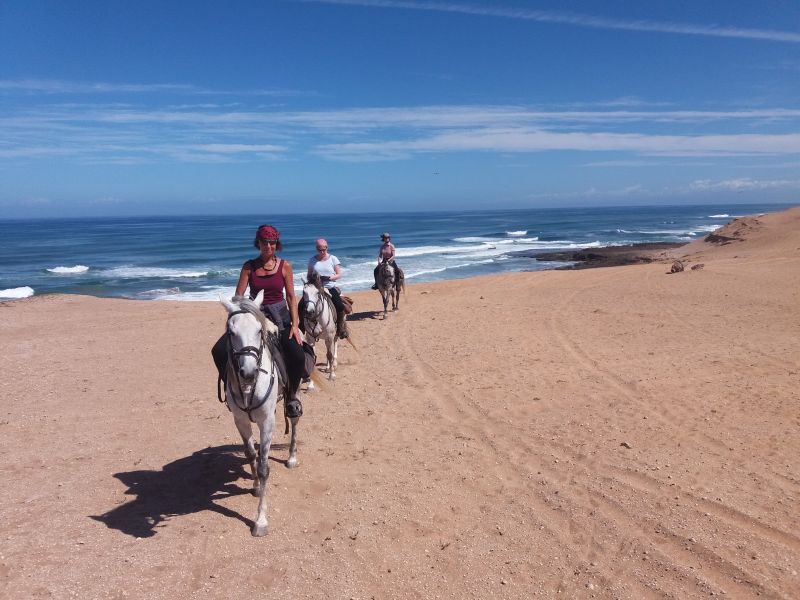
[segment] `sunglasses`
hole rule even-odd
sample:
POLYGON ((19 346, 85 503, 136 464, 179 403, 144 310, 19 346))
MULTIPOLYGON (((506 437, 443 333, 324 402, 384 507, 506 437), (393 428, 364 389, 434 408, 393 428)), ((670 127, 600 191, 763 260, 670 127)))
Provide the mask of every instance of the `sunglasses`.
POLYGON ((315 248, 319 251, 327 250, 329 248, 326 246, 322 247, 318 246, 315 248))
POLYGON ((272 240, 264 239, 260 239, 259 242, 264 244, 277 245, 278 241, 279 240, 272 240))

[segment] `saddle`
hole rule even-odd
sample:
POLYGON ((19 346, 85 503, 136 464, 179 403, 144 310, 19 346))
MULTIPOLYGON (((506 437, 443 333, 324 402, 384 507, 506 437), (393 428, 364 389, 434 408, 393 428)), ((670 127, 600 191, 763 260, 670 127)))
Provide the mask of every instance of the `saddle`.
MULTIPOLYGON (((281 382, 286 382, 285 386, 286 390, 286 397, 289 397, 288 382, 288 375, 284 356, 283 355, 279 339, 270 337, 270 348, 281 382)), ((313 347, 304 341, 302 345, 305 359, 302 377, 306 379, 310 377, 316 365, 316 355, 313 347)))

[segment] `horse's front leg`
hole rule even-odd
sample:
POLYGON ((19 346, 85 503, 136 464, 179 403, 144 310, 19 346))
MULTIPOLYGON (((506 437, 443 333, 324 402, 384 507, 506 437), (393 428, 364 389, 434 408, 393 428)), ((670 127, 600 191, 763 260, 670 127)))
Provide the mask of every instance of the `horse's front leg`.
POLYGON ((335 372, 337 364, 337 339, 335 336, 333 341, 326 341, 326 357, 328 365, 328 380, 335 380, 336 377, 335 372))
POLYGON ((289 456, 286 463, 286 468, 293 469, 299 466, 297 456, 297 425, 300 418, 296 417, 290 419, 291 423, 291 435, 289 449, 289 456))
POLYGON ((388 316, 387 311, 388 313, 388 308, 389 296, 388 292, 382 292, 384 291, 381 292, 383 303, 384 309, 383 313, 383 317, 385 320, 388 316))
POLYGON ((266 535, 268 531, 267 504, 267 482, 270 469, 268 459, 275 423, 275 416, 274 403, 266 402, 270 407, 266 412, 263 420, 259 422, 260 434, 260 442, 258 450, 257 471, 258 478, 257 487, 257 493, 259 500, 257 515, 251 531, 252 535, 258 537, 266 535))
POLYGON ((252 491, 253 495, 257 495, 258 484, 257 463, 257 453, 253 439, 251 423, 246 413, 233 406, 232 410, 234 417, 235 424, 242 438, 244 445, 245 454, 250 464, 253 482, 253 487, 252 491))

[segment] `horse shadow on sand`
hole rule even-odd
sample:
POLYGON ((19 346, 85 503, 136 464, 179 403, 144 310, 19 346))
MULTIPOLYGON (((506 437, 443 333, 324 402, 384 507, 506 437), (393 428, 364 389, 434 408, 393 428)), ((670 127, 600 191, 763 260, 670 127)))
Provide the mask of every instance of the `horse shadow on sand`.
MULTIPOLYGON (((167 464, 161 470, 140 470, 117 473, 113 475, 128 487, 125 494, 134 498, 101 515, 90 517, 105 524, 109 527, 138 538, 152 537, 172 517, 207 511, 212 511, 241 521, 251 527, 253 521, 215 502, 236 495, 250 494, 251 478, 241 445, 225 445, 206 448, 167 464)), ((271 449, 280 449, 281 444, 272 444, 271 449)))
POLYGON ((370 311, 354 312, 348 315, 347 316, 347 321, 360 321, 370 319, 377 319, 382 318, 383 309, 375 311, 370 311))

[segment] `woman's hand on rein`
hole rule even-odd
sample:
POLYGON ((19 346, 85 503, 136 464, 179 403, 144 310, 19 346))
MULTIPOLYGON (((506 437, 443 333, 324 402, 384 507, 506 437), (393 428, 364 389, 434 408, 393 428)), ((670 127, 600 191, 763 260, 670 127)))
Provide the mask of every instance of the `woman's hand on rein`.
POLYGON ((302 346, 303 342, 302 334, 298 326, 292 325, 290 332, 290 338, 294 338, 298 344, 302 346))

